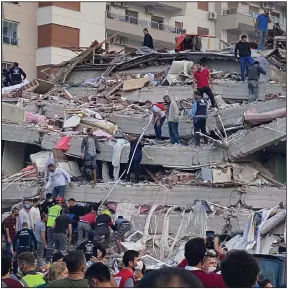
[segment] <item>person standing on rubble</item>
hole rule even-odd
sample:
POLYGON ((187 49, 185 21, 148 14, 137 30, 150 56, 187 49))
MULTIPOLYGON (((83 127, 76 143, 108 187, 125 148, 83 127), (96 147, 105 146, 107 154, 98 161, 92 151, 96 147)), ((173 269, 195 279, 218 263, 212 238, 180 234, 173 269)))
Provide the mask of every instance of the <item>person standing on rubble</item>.
POLYGON ((82 156, 85 162, 87 159, 91 160, 93 169, 93 183, 92 188, 94 188, 96 184, 97 180, 97 171, 96 154, 99 153, 100 153, 99 145, 97 139, 97 138, 94 134, 93 136, 93 132, 92 128, 88 128, 87 131, 87 136, 83 138, 81 146, 81 150, 82 156))
POLYGON ((11 83, 13 87, 13 85, 21 84, 26 78, 26 73, 20 68, 18 63, 16 62, 14 62, 13 67, 11 67, 8 73, 8 75, 11 79, 11 83), (23 79, 22 81, 22 77, 23 75, 23 79))
POLYGON ((254 61, 254 62, 252 65, 248 66, 247 72, 248 78, 248 84, 249 96, 248 101, 249 103, 254 101, 257 100, 258 96, 259 86, 259 82, 260 74, 266 75, 266 73, 258 61, 254 61))
POLYGON ((41 217, 40 216, 40 211, 38 207, 38 198, 34 198, 32 201, 32 206, 29 213, 30 214, 33 228, 34 229, 37 222, 40 221, 41 217))
POLYGON ((19 211, 18 222, 18 227, 17 231, 19 231, 22 229, 22 225, 24 222, 27 223, 28 228, 32 230, 34 230, 34 226, 32 223, 31 215, 30 214, 31 204, 29 203, 29 199, 25 198, 23 201, 22 205, 23 205, 21 210, 19 211))
POLYGON ((40 211, 41 215, 43 213, 47 215, 48 213, 49 208, 55 205, 55 203, 53 199, 52 193, 48 193, 47 192, 46 197, 45 201, 40 205, 40 211))
POLYGON ((73 186, 71 181, 70 176, 64 169, 58 167, 57 169, 54 164, 50 164, 48 165, 49 173, 49 178, 47 183, 45 187, 47 189, 51 184, 53 187, 52 195, 53 199, 57 198, 57 196, 59 196, 64 199, 64 196, 66 188, 66 181, 68 182, 70 187, 72 187, 73 186))
POLYGON ((130 143, 130 151, 127 164, 126 167, 126 178, 129 183, 131 179, 130 178, 131 172, 132 170, 135 174, 135 182, 137 183, 139 182, 140 172, 140 164, 142 160, 142 148, 144 144, 142 140, 138 143, 139 139, 135 134, 128 134, 127 139, 130 143), (130 169, 128 173, 129 165, 130 169), (130 167, 130 162, 131 162, 131 166, 130 167), (135 155, 134 153, 135 150, 135 155))
MULTIPOLYGON (((199 134, 200 130, 203 135, 207 135, 206 128, 206 120, 208 117, 207 102, 205 99, 201 98, 201 93, 200 95, 199 91, 195 91, 194 94, 194 101, 193 103, 190 117, 193 119, 194 132, 196 141, 196 146, 200 146, 200 141, 201 135, 199 134)), ((205 145, 206 144, 208 144, 208 140, 207 137, 203 136, 205 145)))
POLYGON ((152 37, 148 31, 147 27, 146 29, 145 27, 143 30, 144 35, 144 39, 143 46, 145 46, 149 48, 154 50, 153 38, 152 37))
POLYGON ((235 55, 235 60, 237 63, 238 59, 238 50, 239 52, 240 62, 241 76, 241 80, 244 81, 245 81, 245 71, 247 68, 247 66, 253 64, 253 59, 251 56, 251 50, 248 42, 247 41, 247 37, 246 35, 242 35, 241 38, 241 40, 236 44, 234 53, 235 55))
POLYGON ((264 13, 258 15, 255 25, 256 34, 258 37, 258 43, 257 52, 264 50, 265 46, 266 39, 268 35, 268 23, 272 23, 272 21, 270 15, 270 11, 266 9, 265 8, 264 13))
POLYGON ((146 104, 149 106, 153 113, 153 118, 152 122, 154 123, 154 127, 156 138, 156 140, 161 140, 162 134, 162 126, 166 118, 164 105, 161 104, 155 103, 154 104, 150 101, 146 101, 146 104))
POLYGON ((180 144, 179 131, 178 133, 179 116, 180 114, 179 109, 176 102, 167 95, 166 94, 163 98, 166 104, 168 104, 167 115, 168 126, 170 139, 172 145, 176 144, 180 144))
POLYGON ((214 95, 211 89, 212 87, 212 79, 210 73, 208 69, 203 67, 203 66, 199 61, 196 65, 196 70, 193 75, 193 89, 195 90, 196 87, 201 96, 202 99, 204 95, 204 93, 209 97, 211 104, 212 108, 216 109, 216 103, 214 97, 214 95))
POLYGON ((2 87, 9 87, 11 84, 10 76, 9 75, 7 69, 3 69, 2 74, 2 87))

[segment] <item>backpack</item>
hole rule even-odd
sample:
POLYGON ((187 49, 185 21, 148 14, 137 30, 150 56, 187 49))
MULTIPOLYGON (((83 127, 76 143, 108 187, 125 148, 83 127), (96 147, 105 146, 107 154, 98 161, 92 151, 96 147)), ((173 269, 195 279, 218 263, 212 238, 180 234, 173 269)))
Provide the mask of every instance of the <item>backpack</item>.
POLYGON ((163 104, 156 103, 152 104, 156 106, 163 111, 165 110, 165 108, 163 104))
POLYGON ((88 241, 88 242, 85 246, 86 249, 85 252, 86 255, 93 256, 94 248, 94 246, 91 241, 88 241))

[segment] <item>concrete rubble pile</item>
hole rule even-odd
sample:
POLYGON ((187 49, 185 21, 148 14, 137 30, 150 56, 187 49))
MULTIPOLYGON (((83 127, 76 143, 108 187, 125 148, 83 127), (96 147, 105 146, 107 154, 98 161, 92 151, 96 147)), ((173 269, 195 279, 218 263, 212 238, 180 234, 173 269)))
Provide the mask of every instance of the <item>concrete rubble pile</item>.
MULTIPOLYGON (((79 182, 81 178, 80 168, 82 164, 81 141, 90 127, 99 140, 100 152, 97 156, 100 165, 103 182, 97 184, 93 190, 90 185, 77 185, 67 190, 65 198, 73 197, 80 202, 97 202, 101 201, 117 215, 122 214, 132 222, 134 233, 121 245, 125 248, 136 248, 146 250, 147 263, 151 262, 151 267, 173 264, 181 257, 184 242, 193 236, 204 236, 206 230, 214 230, 217 235, 229 235, 228 248, 240 246, 248 248, 245 224, 257 214, 262 214, 266 222, 286 211, 282 204, 286 198, 286 180, 279 172, 279 161, 286 152, 283 148, 286 144, 286 95, 284 83, 272 79, 276 74, 271 74, 261 82, 258 101, 247 104, 248 94, 247 83, 239 82, 239 66, 232 61, 233 54, 225 52, 185 52, 170 53, 153 51, 147 54, 132 54, 124 55, 105 52, 101 47, 107 40, 100 43, 94 42, 90 47, 68 62, 45 69, 49 80, 38 79, 5 93, 2 98, 2 139, 5 143, 2 159, 2 198, 4 207, 8 208, 25 197, 39 195, 48 159, 52 158, 71 175, 73 182, 79 182), (187 115, 193 103, 192 82, 193 63, 204 59, 214 79, 213 90, 219 111, 209 111, 207 122, 209 145, 194 146, 193 125, 187 115), (145 129, 152 114, 145 101, 162 102, 166 93, 176 100, 181 111, 179 130, 182 146, 169 145, 167 122, 162 127, 163 140, 156 141, 152 123, 145 129), (139 135, 144 132, 143 158, 141 164, 141 183, 132 184, 117 180, 128 160, 129 144, 123 138, 125 134, 134 133, 139 135), (267 213, 267 208, 277 207, 277 211, 267 213), (132 214, 127 213, 133 206, 132 214), (194 220, 201 220, 200 225, 194 220)), ((282 246, 284 229, 282 216, 281 221, 270 224, 263 234, 254 240, 259 247, 250 249, 265 253, 271 247, 282 246), (257 242, 266 239, 264 250, 257 242)), ((264 59, 271 67, 271 52, 264 59)), ((275 53, 286 59, 279 47, 275 53)))

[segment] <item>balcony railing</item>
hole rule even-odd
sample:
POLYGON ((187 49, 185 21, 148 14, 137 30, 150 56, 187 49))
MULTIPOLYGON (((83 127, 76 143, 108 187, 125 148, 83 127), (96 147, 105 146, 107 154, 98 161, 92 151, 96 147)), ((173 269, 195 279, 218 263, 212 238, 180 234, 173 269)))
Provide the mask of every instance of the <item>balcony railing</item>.
MULTIPOLYGON (((228 8, 222 10, 222 15, 226 15, 239 14, 254 18, 256 19, 257 17, 260 13, 249 10, 244 9, 240 8, 232 8, 228 9, 228 8)), ((278 23, 281 25, 282 25, 286 26, 286 22, 285 20, 275 16, 271 16, 272 23, 278 23)))
POLYGON ((172 33, 182 34, 187 32, 183 29, 179 28, 162 23, 140 19, 135 17, 124 15, 106 11, 106 18, 113 19, 117 21, 120 21, 140 26, 144 28, 151 28, 155 29, 172 33))

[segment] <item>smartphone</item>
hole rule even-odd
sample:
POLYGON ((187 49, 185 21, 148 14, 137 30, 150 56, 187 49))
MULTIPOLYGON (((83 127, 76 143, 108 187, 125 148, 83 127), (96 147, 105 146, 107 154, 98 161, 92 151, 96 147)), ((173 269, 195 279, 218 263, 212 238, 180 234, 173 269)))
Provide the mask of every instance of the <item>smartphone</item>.
POLYGON ((206 248, 209 249, 214 249, 214 231, 206 231, 206 248))

